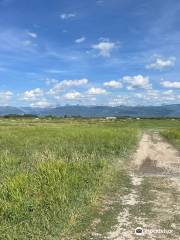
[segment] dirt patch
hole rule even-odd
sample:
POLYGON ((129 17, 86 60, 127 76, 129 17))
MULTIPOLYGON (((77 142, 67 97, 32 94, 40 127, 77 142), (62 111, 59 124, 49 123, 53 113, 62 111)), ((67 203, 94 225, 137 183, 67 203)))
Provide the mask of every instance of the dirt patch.
POLYGON ((180 155, 178 151, 170 144, 165 141, 156 133, 152 134, 144 134, 140 142, 139 147, 133 158, 133 164, 132 168, 139 174, 150 175, 161 175, 176 176, 180 176, 180 155))

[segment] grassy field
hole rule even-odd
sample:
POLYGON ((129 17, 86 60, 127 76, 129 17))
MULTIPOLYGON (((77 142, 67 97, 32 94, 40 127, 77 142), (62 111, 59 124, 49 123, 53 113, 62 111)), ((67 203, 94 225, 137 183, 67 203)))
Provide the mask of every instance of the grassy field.
POLYGON ((143 129, 169 129, 167 135, 175 130, 169 130, 173 126, 179 128, 179 120, 166 120, 121 120, 113 122, 106 122, 103 120, 74 120, 70 119, 62 120, 7 120, 1 119, 0 124, 0 169, 1 173, 0 178, 0 239, 54 239, 76 239, 83 239, 82 236, 92 220, 91 211, 95 205, 100 204, 102 197, 109 191, 116 191, 116 187, 121 188, 121 185, 129 183, 126 174, 122 169, 129 155, 135 148, 141 133, 143 129))
POLYGON ((76 231, 76 226, 82 222, 82 216, 85 216, 90 206, 95 203, 108 184, 112 183, 117 171, 117 161, 126 159, 128 153, 137 142, 137 129, 124 128, 124 129, 116 127, 83 123, 54 123, 40 124, 25 123, 25 125, 18 121, 6 121, 1 123, 0 130, 0 168, 1 172, 0 181, 0 234, 2 239, 59 239, 59 237, 76 231))

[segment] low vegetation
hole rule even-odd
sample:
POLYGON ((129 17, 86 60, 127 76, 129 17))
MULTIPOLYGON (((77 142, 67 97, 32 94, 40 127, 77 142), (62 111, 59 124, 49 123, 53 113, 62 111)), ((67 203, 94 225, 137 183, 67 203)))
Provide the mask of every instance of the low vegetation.
POLYGON ((169 141, 174 144, 179 148, 180 148, 180 129, 174 128, 176 129, 171 129, 162 131, 162 135, 169 141))
POLYGON ((108 187, 112 189, 119 173, 120 165, 126 158, 129 152, 136 145, 138 134, 138 129, 124 128, 100 125, 83 123, 63 123, 31 124, 19 122, 9 122, 7 121, 0 126, 0 169, 1 173, 0 180, 0 233, 2 239, 60 239, 68 235, 83 231, 91 220, 87 218, 88 210, 97 202, 100 197, 108 187))

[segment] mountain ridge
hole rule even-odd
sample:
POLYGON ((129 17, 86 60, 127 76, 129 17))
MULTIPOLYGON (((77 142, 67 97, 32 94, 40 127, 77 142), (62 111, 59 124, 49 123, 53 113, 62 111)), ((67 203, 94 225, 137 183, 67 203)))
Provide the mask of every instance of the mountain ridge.
POLYGON ((2 106, 0 106, 0 116, 2 116, 14 114, 21 115, 28 114, 32 114, 40 116, 52 115, 61 117, 66 115, 67 116, 71 116, 94 117, 105 117, 109 116, 126 117, 180 117, 180 104, 172 104, 172 105, 150 106, 125 106, 123 105, 114 107, 108 106, 88 106, 74 105, 60 106, 52 108, 42 108, 24 107, 2 106))

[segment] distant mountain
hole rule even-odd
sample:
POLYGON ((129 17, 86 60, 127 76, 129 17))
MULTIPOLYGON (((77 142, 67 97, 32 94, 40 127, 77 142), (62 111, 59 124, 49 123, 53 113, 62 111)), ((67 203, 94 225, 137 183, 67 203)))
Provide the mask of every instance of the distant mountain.
POLYGON ((20 115, 24 114, 24 113, 20 108, 8 106, 0 106, 0 116, 12 114, 16 114, 20 115))
POLYGON ((7 107, 0 107, 0 115, 3 116, 3 115, 16 114, 21 115, 26 114, 30 114, 42 116, 50 115, 57 116, 71 116, 94 117, 104 117, 109 116, 132 117, 180 117, 180 104, 175 104, 173 105, 151 106, 119 106, 115 107, 105 106, 78 106, 80 105, 72 106, 62 106, 54 108, 38 108, 24 107, 18 108, 9 106, 7 107))

